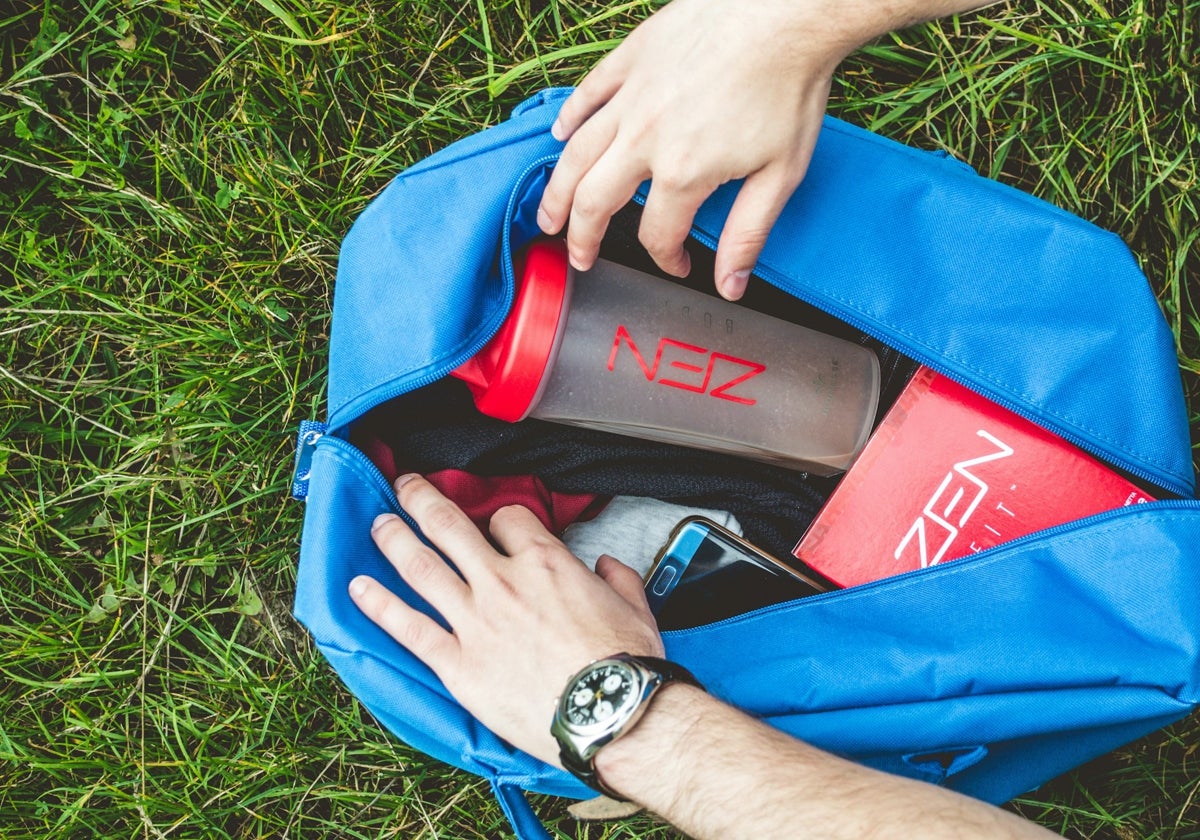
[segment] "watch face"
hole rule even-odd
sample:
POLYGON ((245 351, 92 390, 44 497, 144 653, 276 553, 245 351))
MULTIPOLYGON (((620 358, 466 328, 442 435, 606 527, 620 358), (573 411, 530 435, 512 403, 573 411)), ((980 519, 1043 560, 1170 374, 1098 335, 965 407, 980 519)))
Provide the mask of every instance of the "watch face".
POLYGON ((573 685, 570 694, 563 699, 563 713, 566 721, 574 727, 588 727, 606 723, 636 699, 636 678, 631 668, 620 662, 604 662, 582 675, 573 685))

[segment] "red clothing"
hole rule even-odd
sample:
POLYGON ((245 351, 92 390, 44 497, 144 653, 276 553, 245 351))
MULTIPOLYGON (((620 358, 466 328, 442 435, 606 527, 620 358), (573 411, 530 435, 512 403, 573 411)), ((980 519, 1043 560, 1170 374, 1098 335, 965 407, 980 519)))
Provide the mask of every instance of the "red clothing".
POLYGON ((501 507, 512 504, 522 505, 531 510, 551 533, 560 536, 565 528, 574 522, 591 519, 602 509, 609 499, 591 494, 570 494, 550 491, 536 476, 481 477, 461 470, 448 469, 426 475, 427 479, 445 495, 457 503, 485 534, 488 530, 488 523, 493 513, 501 507))
MULTIPOLYGON (((529 508, 550 532, 559 537, 567 526, 576 521, 587 521, 601 511, 609 499, 592 494, 575 494, 550 491, 539 478, 529 475, 482 477, 458 469, 446 469, 423 476, 441 492, 460 506, 482 532, 487 533, 489 519, 495 511, 506 505, 519 504, 529 508)), ((363 450, 391 484, 401 471, 396 465, 392 449, 378 438, 372 437, 362 443, 363 450)))

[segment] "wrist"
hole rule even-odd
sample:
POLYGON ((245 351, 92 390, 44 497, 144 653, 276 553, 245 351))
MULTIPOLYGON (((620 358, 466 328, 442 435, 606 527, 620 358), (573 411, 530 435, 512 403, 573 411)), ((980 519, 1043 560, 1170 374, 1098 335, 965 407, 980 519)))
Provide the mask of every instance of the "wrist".
POLYGON ((679 664, 655 657, 619 653, 592 662, 570 678, 560 696, 550 729, 560 748, 559 757, 562 766, 586 784, 614 796, 620 795, 603 785, 595 765, 595 758, 603 747, 627 736, 641 721, 663 690, 678 682, 699 687, 695 677, 679 664))
POLYGON ((629 799, 654 809, 657 804, 656 787, 676 787, 686 767, 686 741, 704 717, 707 707, 720 703, 702 689, 685 683, 672 683, 659 690, 636 725, 621 738, 603 747, 595 756, 594 766, 601 781, 609 789, 629 799))

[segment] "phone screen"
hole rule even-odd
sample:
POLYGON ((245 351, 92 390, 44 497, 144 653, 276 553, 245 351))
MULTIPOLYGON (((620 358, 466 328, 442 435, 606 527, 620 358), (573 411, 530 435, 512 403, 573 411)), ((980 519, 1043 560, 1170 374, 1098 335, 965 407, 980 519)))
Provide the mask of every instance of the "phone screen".
POLYGON ((683 629, 722 620, 766 606, 818 593, 833 587, 822 579, 806 581, 771 558, 708 520, 693 518, 680 523, 647 576, 646 594, 661 630, 683 629))

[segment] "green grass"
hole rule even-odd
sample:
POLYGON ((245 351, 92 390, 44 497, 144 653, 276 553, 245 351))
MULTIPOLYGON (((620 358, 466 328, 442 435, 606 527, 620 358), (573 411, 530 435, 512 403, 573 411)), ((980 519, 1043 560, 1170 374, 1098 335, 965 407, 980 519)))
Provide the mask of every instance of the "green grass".
MULTIPOLYGON (((569 84, 655 4, 532 0, 403 2, 146 0, 15 0, 0 11, 0 684, 0 835, 7 837, 503 837, 505 822, 483 783, 415 753, 384 735, 346 692, 289 615, 302 508, 287 498, 292 433, 300 419, 321 416, 329 311, 338 244, 354 217, 398 169, 503 116, 543 84, 569 84)), ((1139 255, 1176 335, 1194 431, 1200 426, 1200 3, 1068 1, 1004 5, 881 40, 848 60, 835 83, 832 113, 914 145, 948 149, 986 174, 1019 186, 1120 233, 1139 255)), ((1014 807, 1052 828, 1087 838, 1200 838, 1200 718, 1194 717, 1045 786, 1014 807)), ((646 818, 625 826, 575 828, 556 801, 538 799, 538 806, 566 837, 674 837, 646 818)))

